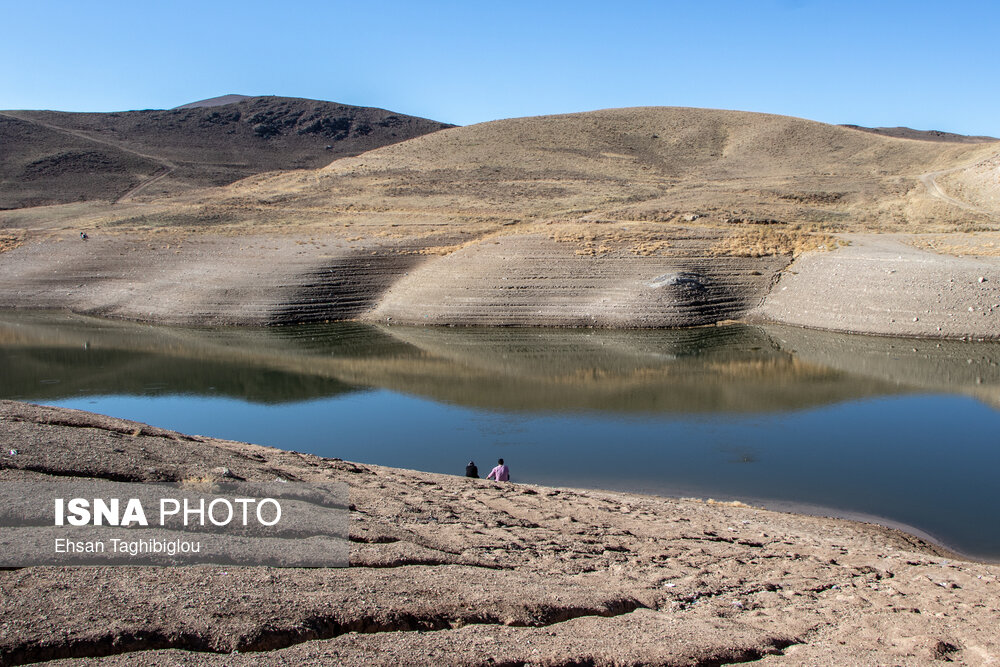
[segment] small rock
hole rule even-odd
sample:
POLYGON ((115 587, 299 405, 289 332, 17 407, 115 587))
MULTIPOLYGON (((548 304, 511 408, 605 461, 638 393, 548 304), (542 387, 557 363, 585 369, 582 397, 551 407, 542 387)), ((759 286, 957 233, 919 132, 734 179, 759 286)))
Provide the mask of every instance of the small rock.
POLYGON ((18 450, 14 449, 12 449, 8 451, 11 456, 15 456, 18 455, 18 450))
POLYGON ((676 286, 695 289, 704 289, 704 284, 701 277, 697 273, 683 272, 669 273, 658 276, 647 283, 647 286, 657 288, 667 286, 676 286))
POLYGON ((229 468, 220 466, 220 467, 213 468, 210 472, 214 475, 221 477, 227 478, 231 478, 235 477, 229 468))
POLYGON ((980 283, 982 283, 986 282, 986 278, 984 276, 980 276, 978 279, 979 284, 980 283))

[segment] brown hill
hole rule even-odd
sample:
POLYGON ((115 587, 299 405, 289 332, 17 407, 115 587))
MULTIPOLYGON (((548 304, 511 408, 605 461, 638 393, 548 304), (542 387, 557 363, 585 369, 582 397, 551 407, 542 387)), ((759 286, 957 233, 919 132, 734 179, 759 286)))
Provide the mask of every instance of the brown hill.
POLYGON ((0 111, 0 142, 5 149, 0 159, 0 208, 14 208, 88 200, 115 200, 133 196, 153 197, 199 187, 223 185, 263 171, 318 168, 332 161, 450 126, 385 110, 310 100, 275 97, 255 97, 219 104, 227 99, 207 100, 171 110, 151 110, 114 113, 72 113, 49 111, 0 111))
POLYGON ((845 124, 844 127, 891 137, 912 139, 928 141, 936 141, 960 143, 986 143, 1000 141, 997 137, 986 136, 970 136, 934 130, 917 130, 912 128, 900 126, 894 127, 867 127, 849 124, 845 124))
MULTIPOLYGON (((1000 209, 955 206, 940 188, 932 187, 935 177, 970 167, 1000 152, 1000 145, 903 140, 795 118, 744 112, 678 108, 637 108, 497 121, 434 133, 331 164, 312 174, 273 174, 247 179, 198 201, 239 221, 250 215, 258 228, 269 219, 280 219, 282 224, 337 221, 350 228, 349 236, 372 231, 393 235, 459 232, 464 240, 496 232, 522 232, 541 222, 552 237, 577 238, 596 251, 616 238, 659 241, 676 224, 695 222, 753 237, 780 231, 949 231, 993 224, 1000 209)), ((987 179, 976 187, 996 189, 987 179)))

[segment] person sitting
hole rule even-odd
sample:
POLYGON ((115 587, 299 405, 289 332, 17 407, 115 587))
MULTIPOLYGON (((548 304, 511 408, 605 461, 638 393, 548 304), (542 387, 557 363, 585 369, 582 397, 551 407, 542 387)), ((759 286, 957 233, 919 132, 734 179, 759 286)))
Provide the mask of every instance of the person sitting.
POLYGON ((478 469, 474 462, 475 461, 470 461, 466 467, 465 477, 474 478, 479 479, 478 469))
POLYGON ((501 457, 498 461, 498 465, 491 471, 487 477, 487 479, 493 479, 496 481, 509 481, 509 468, 504 463, 504 461, 501 457))

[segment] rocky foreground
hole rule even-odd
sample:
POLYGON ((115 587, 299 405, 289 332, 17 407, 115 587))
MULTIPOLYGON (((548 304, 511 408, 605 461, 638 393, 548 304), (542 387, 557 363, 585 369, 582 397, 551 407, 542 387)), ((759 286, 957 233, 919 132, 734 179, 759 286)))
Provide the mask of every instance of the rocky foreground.
POLYGON ((932 664, 942 660, 985 665, 1000 659, 1000 566, 963 561, 913 537, 874 525, 699 501, 493 482, 365 465, 178 433, 77 411, 0 402, 0 481, 76 476, 135 481, 170 481, 215 474, 218 467, 249 480, 347 481, 351 490, 351 567, 343 569, 35 567, 0 572, 0 666, 47 660, 120 664, 609 664, 716 665, 758 660, 764 664, 932 664))

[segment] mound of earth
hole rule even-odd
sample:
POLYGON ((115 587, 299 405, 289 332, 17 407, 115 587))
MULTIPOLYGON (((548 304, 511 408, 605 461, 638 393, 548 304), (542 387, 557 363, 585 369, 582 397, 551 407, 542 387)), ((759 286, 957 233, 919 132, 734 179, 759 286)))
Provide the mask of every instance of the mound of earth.
POLYGON ((153 197, 199 187, 223 185, 263 171, 319 168, 334 160, 448 127, 442 123, 383 110, 304 99, 231 95, 171 109, 101 113, 70 113, 50 111, 0 111, 0 142, 5 149, 0 157, 0 208, 15 208, 89 200, 116 200, 134 196, 153 197))

